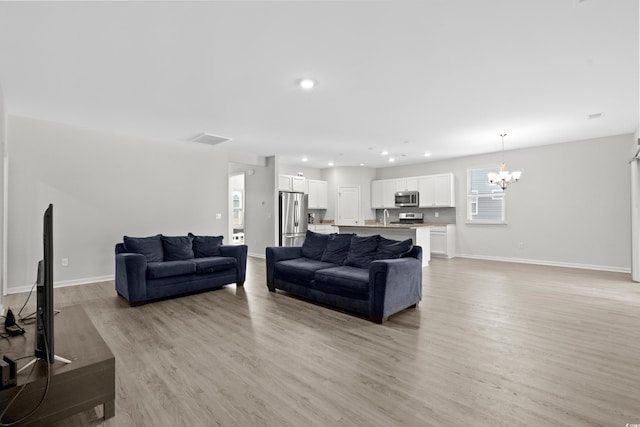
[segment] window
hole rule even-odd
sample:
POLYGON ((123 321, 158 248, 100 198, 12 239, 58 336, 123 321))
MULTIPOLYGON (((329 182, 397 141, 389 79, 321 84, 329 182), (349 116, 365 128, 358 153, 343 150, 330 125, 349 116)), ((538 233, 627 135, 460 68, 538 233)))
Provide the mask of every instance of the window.
POLYGON ((487 168, 471 169, 467 170, 467 221, 471 223, 494 224, 501 224, 506 222, 505 213, 504 192, 499 186, 489 183, 488 178, 488 173, 493 172, 499 172, 499 167, 487 168))

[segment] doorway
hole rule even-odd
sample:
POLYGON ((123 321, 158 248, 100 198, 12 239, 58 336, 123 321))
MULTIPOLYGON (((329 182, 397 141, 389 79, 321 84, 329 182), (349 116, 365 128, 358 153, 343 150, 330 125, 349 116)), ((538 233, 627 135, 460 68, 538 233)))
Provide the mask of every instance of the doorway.
POLYGON ((229 176, 229 237, 231 235, 230 244, 244 244, 245 240, 245 179, 244 172, 240 174, 232 175, 229 176))
POLYGON ((337 204, 338 208, 337 223, 339 225, 360 225, 360 186, 338 186, 338 197, 337 204))

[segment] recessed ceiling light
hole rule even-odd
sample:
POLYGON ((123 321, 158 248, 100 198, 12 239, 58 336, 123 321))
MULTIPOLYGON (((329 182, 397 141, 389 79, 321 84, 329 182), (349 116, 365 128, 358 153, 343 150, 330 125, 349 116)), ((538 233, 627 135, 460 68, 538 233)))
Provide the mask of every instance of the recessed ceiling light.
POLYGON ((391 157, 390 159, 389 157, 389 162, 395 162, 395 158, 391 157))
POLYGON ((364 166, 365 164, 364 163, 360 163, 360 166, 364 166))
POLYGON ((431 156, 431 153, 430 152, 426 152, 425 151, 424 156, 427 157, 431 156))
POLYGON ((380 154, 384 156, 388 155, 389 154, 388 151, 384 150, 386 151, 382 151, 380 154))
POLYGON ((303 78, 305 79, 301 79, 299 82, 300 87, 306 90, 307 90, 311 89, 315 87, 317 83, 315 80, 307 78, 303 78))
POLYGON ((334 166, 334 163, 333 162, 329 162, 328 165, 329 166, 334 166))
POLYGON ((301 162, 307 162, 308 160, 308 158, 307 157, 303 157, 301 160, 303 161, 301 162))

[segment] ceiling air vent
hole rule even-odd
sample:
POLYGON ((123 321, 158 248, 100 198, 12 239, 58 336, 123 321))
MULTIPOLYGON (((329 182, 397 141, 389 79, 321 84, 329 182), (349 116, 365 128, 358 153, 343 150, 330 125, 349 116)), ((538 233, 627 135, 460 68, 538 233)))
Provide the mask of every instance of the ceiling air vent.
POLYGON ((216 145, 231 140, 231 138, 224 137, 211 134, 207 133, 202 133, 191 139, 191 141, 211 145, 216 145))

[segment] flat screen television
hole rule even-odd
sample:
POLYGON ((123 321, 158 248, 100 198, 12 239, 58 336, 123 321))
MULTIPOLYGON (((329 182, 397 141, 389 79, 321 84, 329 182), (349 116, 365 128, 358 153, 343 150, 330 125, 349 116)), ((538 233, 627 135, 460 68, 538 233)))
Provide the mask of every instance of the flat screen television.
POLYGON ((36 324, 35 351, 35 358, 46 359, 50 363, 54 363, 54 317, 53 294, 53 206, 51 203, 44 213, 43 224, 43 258, 38 264, 37 287, 36 324))

